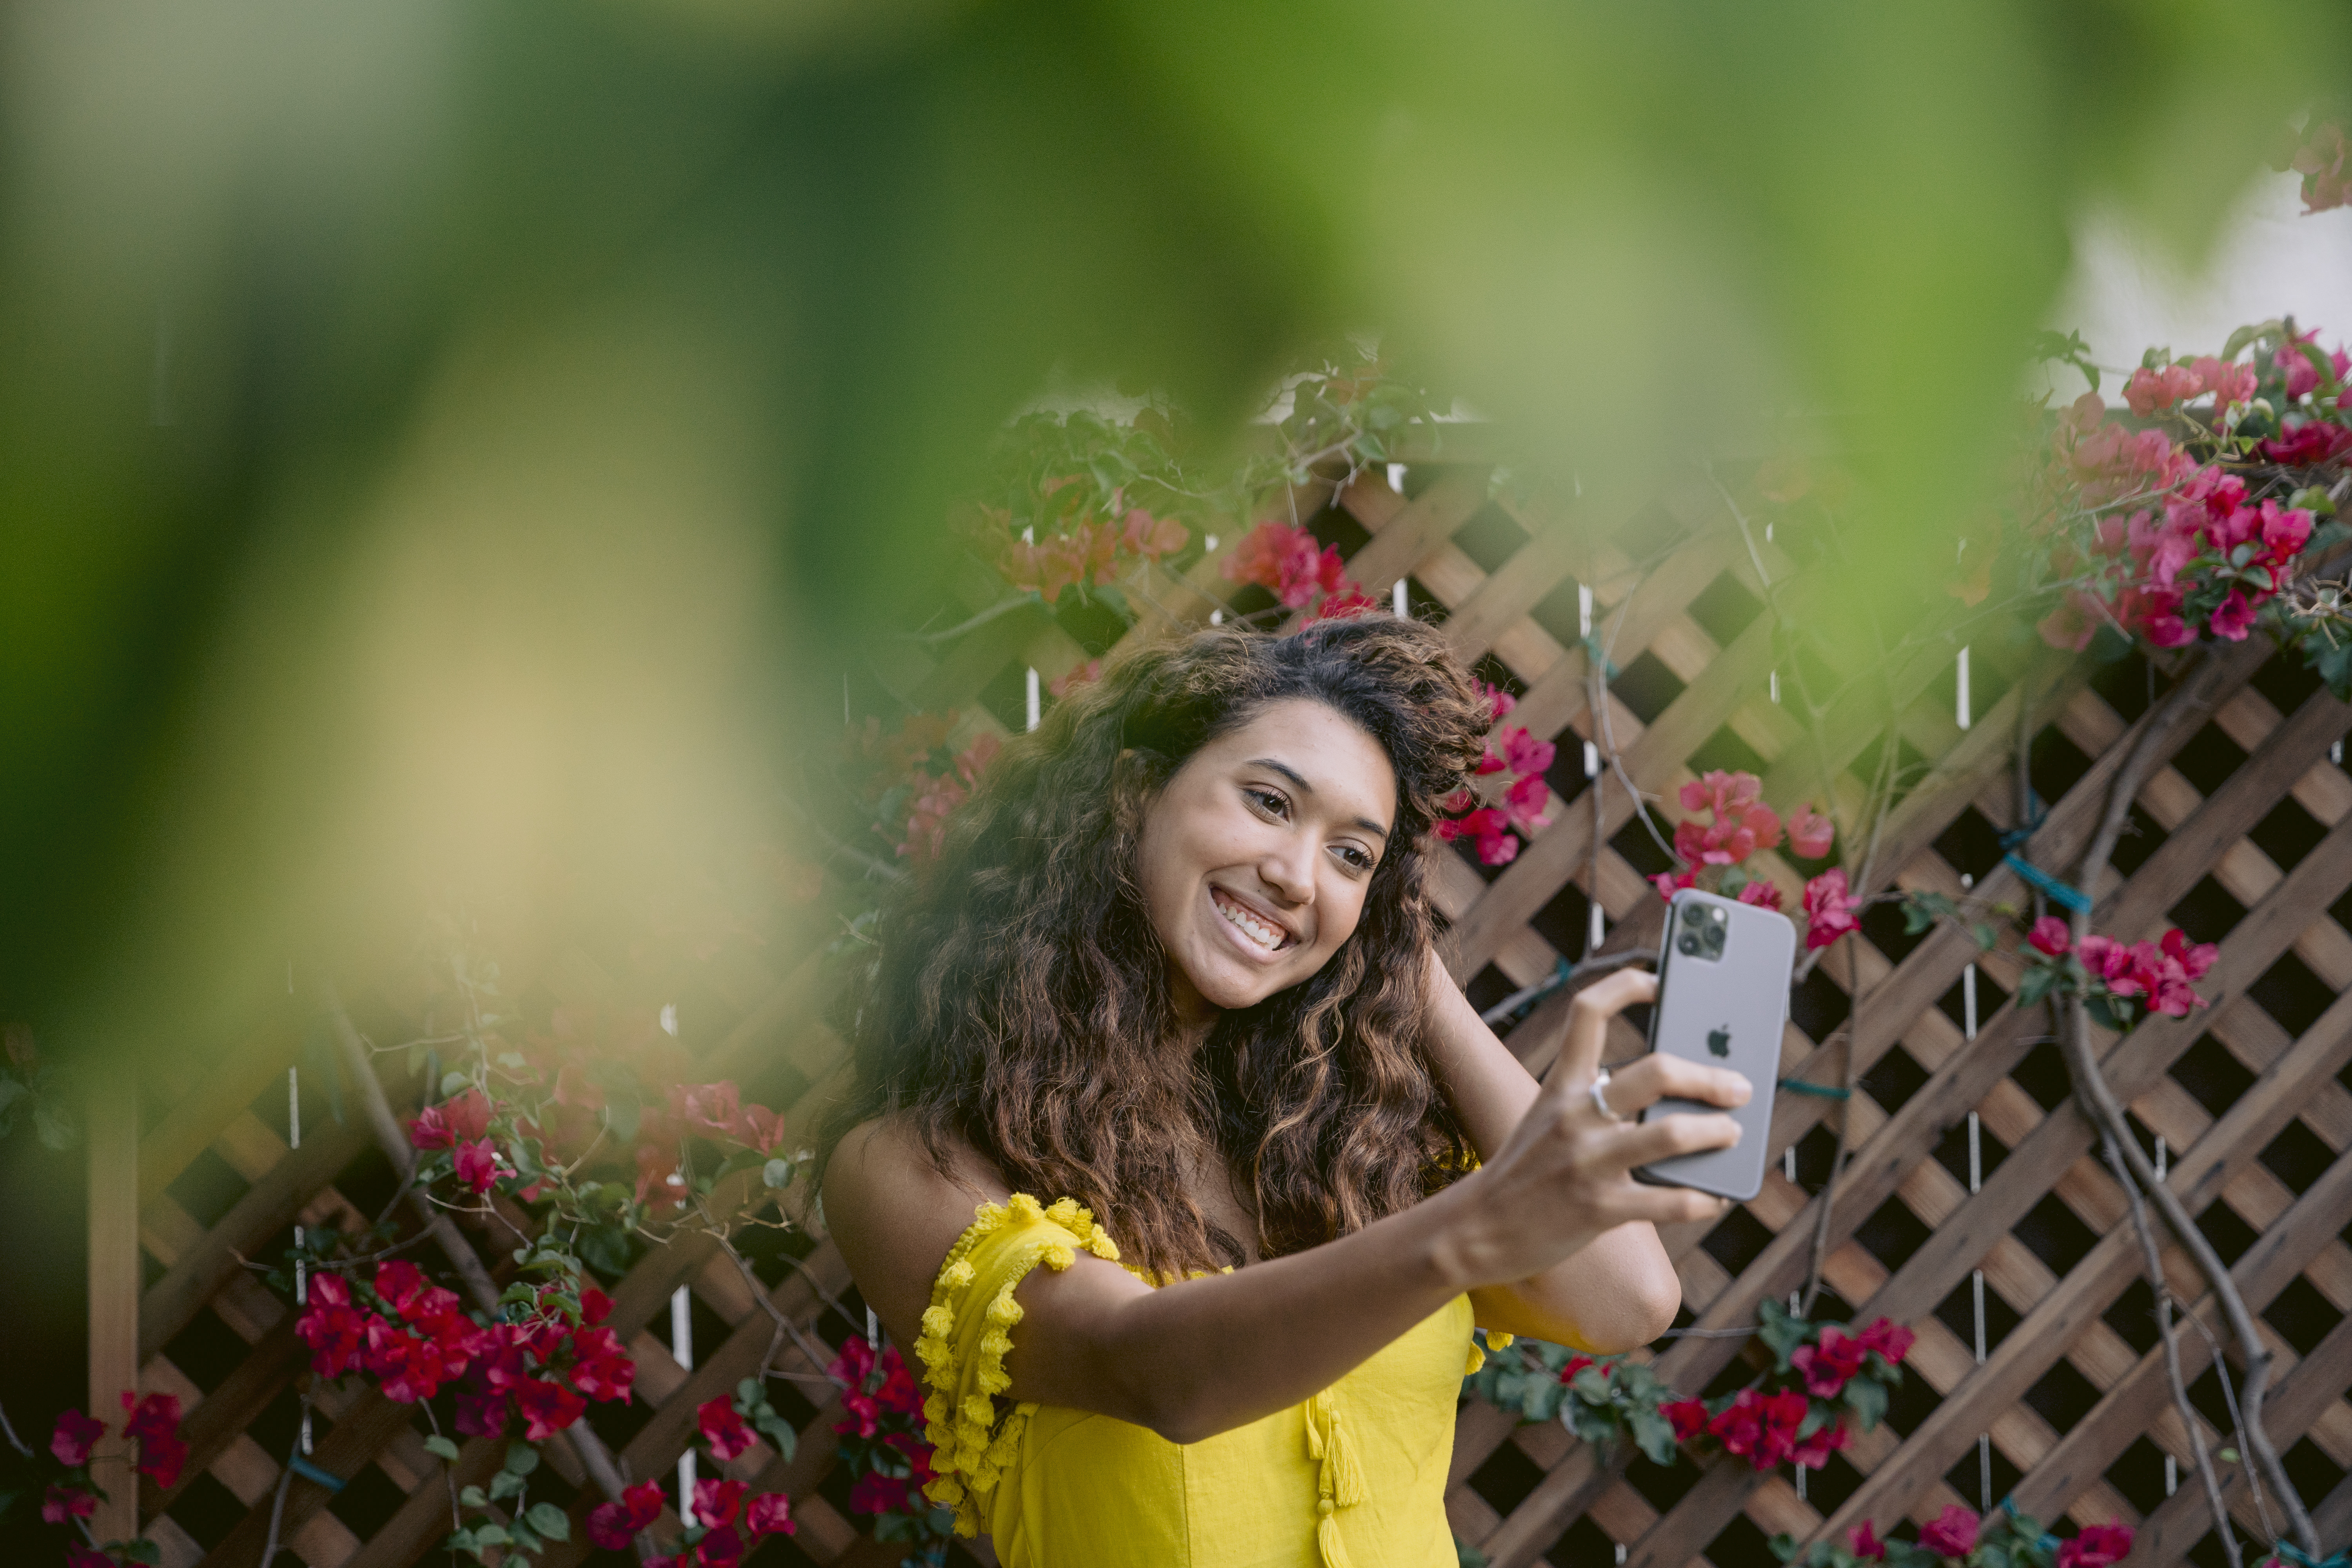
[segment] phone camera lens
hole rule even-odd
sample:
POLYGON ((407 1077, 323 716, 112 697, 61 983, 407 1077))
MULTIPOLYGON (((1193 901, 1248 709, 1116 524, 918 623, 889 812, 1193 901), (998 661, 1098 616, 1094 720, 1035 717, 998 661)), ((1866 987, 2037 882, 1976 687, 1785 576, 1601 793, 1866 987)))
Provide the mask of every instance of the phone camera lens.
POLYGON ((1678 945, 1681 951, 1687 954, 1696 955, 1700 950, 1700 942, 1698 938, 1692 934, 1685 934, 1681 938, 1678 945))

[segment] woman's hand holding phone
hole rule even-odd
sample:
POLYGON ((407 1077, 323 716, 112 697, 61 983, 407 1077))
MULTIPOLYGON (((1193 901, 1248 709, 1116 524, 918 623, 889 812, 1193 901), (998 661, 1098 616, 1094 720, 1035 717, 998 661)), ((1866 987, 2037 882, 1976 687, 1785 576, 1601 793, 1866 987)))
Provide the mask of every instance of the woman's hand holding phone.
POLYGON ((1598 981, 1572 999, 1566 1041, 1535 1100, 1500 1150, 1454 1190, 1477 1196, 1455 1234, 1453 1268, 1466 1285, 1518 1280, 1548 1269, 1608 1230, 1633 1221, 1668 1225, 1710 1220, 1727 1212, 1728 1201, 1696 1191, 1640 1182, 1633 1170, 1675 1156, 1730 1147, 1739 1137, 1739 1126, 1728 1114, 1679 1113, 1637 1121, 1640 1111, 1664 1098, 1732 1108, 1747 1103, 1753 1088, 1740 1073, 1654 1054, 1613 1072, 1602 1094, 1609 1116, 1591 1094, 1600 1075, 1608 1020, 1627 1007, 1654 1000, 1658 982, 1651 973, 1628 970, 1598 981))

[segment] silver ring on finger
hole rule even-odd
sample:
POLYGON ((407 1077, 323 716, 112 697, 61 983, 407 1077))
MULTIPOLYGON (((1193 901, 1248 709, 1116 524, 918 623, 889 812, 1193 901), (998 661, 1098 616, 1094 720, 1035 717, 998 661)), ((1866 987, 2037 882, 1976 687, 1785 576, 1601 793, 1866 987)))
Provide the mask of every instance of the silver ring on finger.
POLYGON ((1611 1075, 1606 1067, 1599 1069, 1589 1091, 1591 1101, 1597 1111, 1606 1121, 1623 1123, 1627 1119, 1610 1105, 1604 1091, 1611 1080, 1611 1075))

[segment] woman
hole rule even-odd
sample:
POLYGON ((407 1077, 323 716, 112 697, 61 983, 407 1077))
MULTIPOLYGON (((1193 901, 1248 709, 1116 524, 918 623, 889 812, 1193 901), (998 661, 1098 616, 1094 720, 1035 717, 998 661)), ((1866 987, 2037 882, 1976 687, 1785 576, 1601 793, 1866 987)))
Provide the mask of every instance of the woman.
POLYGON ((943 853, 884 921, 879 958, 853 1023, 857 1086, 825 1153, 824 1214, 869 1306, 921 1360, 939 1500, 967 1533, 986 1528, 1008 1568, 1450 1566, 1456 1561, 1442 1507, 1456 1397, 1475 1325, 1608 1352, 1646 1342, 1669 1326, 1680 1289, 1653 1226, 1718 1215, 1717 1199, 1633 1181, 1633 1166, 1736 1141, 1728 1116, 1632 1117, 1664 1095, 1733 1107, 1748 1094, 1737 1074, 1653 1056, 1605 1081, 1598 1072, 1606 1018, 1654 993, 1650 976, 1623 972, 1579 994, 1561 1062, 1540 1090, 1444 973, 1423 879, 1432 821, 1482 755, 1488 706, 1431 629, 1371 615, 1274 637, 1220 628, 1130 655, 1003 753, 949 826, 943 853))

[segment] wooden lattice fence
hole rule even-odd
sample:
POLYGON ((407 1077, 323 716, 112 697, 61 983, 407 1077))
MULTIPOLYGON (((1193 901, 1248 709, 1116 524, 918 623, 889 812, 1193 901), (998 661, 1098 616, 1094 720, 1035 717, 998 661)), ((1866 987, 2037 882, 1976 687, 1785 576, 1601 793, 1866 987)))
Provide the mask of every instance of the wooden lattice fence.
MULTIPOLYGON (((1802 1284, 1842 1114, 1850 1157, 1827 1218, 1826 1314, 1900 1320, 1920 1336, 1888 1421, 1798 1487, 1735 1464, 1652 1466, 1472 1404, 1461 1412, 1448 1505, 1459 1537, 1497 1563, 1762 1568, 1773 1532, 1807 1536, 2005 1497, 2035 1516, 2137 1524, 2136 1566, 2174 1563, 2210 1527, 2157 1353, 2149 1293, 2123 1204, 2071 1099, 2043 1009, 2009 1005, 2016 966, 1948 927, 1912 936, 1885 907, 1798 989, 1781 1071, 1822 1086, 1853 1079, 1850 1100, 1784 1092, 1776 1108, 1767 1189, 1712 1228, 1669 1236, 1693 1328, 1736 1329, 1802 1284)), ((1915 639, 1891 667, 1848 682, 1818 728, 1777 701, 1775 616, 1806 613, 1807 581, 1769 540, 1734 526, 1728 493, 1695 473, 1632 518, 1558 517, 1490 493, 1490 469, 1459 458, 1412 465, 1402 494, 1375 472, 1294 499, 1374 595, 1405 578, 1412 605, 1519 699, 1511 721, 1559 739, 1551 825, 1499 872, 1442 856, 1437 897, 1453 923, 1453 969, 1482 1006, 1539 982, 1584 949, 1597 901, 1612 948, 1654 941, 1660 855, 1615 777, 1587 783, 1590 623, 1611 660, 1605 735, 1634 785, 1658 801, 1703 767, 1748 767, 1779 805, 1818 797, 1827 776, 1853 806, 1881 746, 1899 746, 1908 772, 1875 858, 1877 886, 2021 897, 1999 840, 2015 823, 2017 737, 2047 813, 2025 849, 2041 865, 2064 865, 2090 837, 2121 753, 2166 677, 2137 661, 2068 670, 2021 717, 2022 649, 1972 649, 1975 723, 1956 721, 1952 644, 1915 639)), ((2129 939, 2172 921, 2221 946, 2205 1011, 2106 1042, 2106 1071, 2263 1321, 2280 1362, 2268 1421, 2331 1546, 2352 1537, 2352 780, 2329 758, 2352 713, 2258 639, 2217 652, 2227 675, 2211 707, 2172 717, 2098 906, 2098 928, 2129 939)), ((150 1080, 137 1161, 140 1377, 189 1405, 187 1475, 139 1505, 172 1564, 250 1564, 263 1542, 307 1365, 286 1307, 239 1264, 282 1251, 288 1231, 380 1210, 393 1179, 354 1116, 339 1122, 310 1008, 289 997, 285 1016, 184 1082, 150 1080), (289 1146, 288 1068, 304 1063, 301 1146, 289 1146)), ((648 1255, 615 1289, 614 1323, 638 1361, 637 1402, 593 1415, 632 1477, 667 1474, 693 1431, 693 1408, 758 1366, 772 1328, 735 1265, 705 1243, 648 1255), (681 1283, 691 1290, 700 1356, 680 1367, 658 1321, 681 1283)), ((305 1563, 387 1568, 427 1555, 450 1528, 449 1489, 411 1406, 320 1388, 310 1465, 344 1484, 290 1483, 282 1531, 305 1563)), ((816 953, 730 954, 668 978, 703 1078, 731 1077, 807 1130, 844 1072, 842 1045, 821 1022, 826 969, 816 953)), ((971 728, 1017 726, 1030 668, 1052 679, 1102 648, 1081 614, 1002 616, 945 652, 898 643, 881 679, 908 709, 962 709, 971 728)), ((802 1533, 764 1546, 759 1563, 889 1563, 900 1551, 859 1538, 832 1464, 830 1389, 816 1378, 778 1393, 805 1433, 794 1460, 756 1447, 728 1472, 793 1493, 802 1533)), ((866 1325, 836 1251, 817 1236, 761 1258, 759 1284, 824 1352, 866 1325)), ((586 943, 509 983, 536 1003, 609 1001, 624 963, 586 943)), ((1668 1341, 1656 1370, 1687 1394, 1745 1376, 1741 1337, 1699 1334, 1668 1341)), ((1143 637, 1235 602, 1207 563, 1135 595, 1143 637)), ((1511 1047, 1539 1070, 1558 1047, 1566 997, 1555 993, 1509 1032, 1511 1047)), ((2229 1422, 2205 1338, 2183 1336, 2195 1399, 2221 1431, 2229 1422)), ((406 1032, 401 996, 362 993, 352 1011, 380 1040, 406 1032)), ((452 1468, 458 1486, 496 1468, 498 1445, 477 1439, 452 1468)), ((2193 1268, 2168 1252, 2173 1290, 2214 1320, 2193 1268)), ((2268 1539, 2234 1463, 2230 1501, 2249 1533, 2268 1539)), ((551 1565, 580 1560, 588 1488, 551 1565)), ((580 1467, 556 1444, 550 1463, 577 1489, 580 1467)), ((1793 900, 1801 879, 1768 856, 1762 861, 1793 900)), ((803 1378, 818 1371, 795 1346, 781 1364, 803 1378)), ((1640 1049, 1623 1024, 1612 1055, 1640 1049)))

